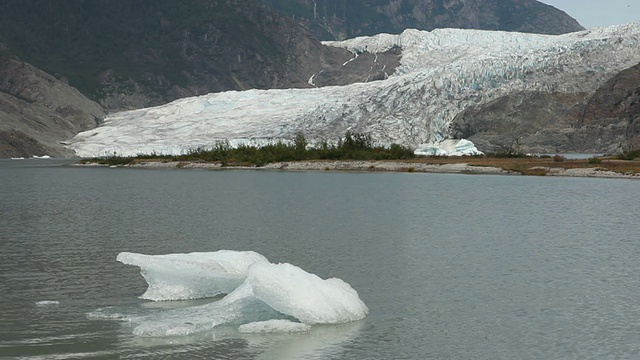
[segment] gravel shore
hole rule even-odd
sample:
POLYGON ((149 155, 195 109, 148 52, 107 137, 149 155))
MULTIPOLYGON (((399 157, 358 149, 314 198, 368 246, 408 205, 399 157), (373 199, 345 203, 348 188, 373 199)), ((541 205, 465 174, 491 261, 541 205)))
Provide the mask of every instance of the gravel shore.
MULTIPOLYGON (((416 162, 386 161, 304 161, 271 163, 260 167, 254 167, 232 166, 224 167, 219 163, 172 161, 137 161, 125 167, 146 168, 166 168, 222 170, 227 169, 303 171, 351 171, 374 172, 378 171, 389 172, 443 173, 476 174, 521 175, 517 172, 507 171, 497 167, 481 166, 475 166, 464 163, 438 164, 431 164, 416 162)), ((539 170, 545 170, 547 176, 589 177, 606 178, 640 179, 640 174, 614 172, 596 168, 582 168, 568 169, 548 167, 540 167, 539 170)))

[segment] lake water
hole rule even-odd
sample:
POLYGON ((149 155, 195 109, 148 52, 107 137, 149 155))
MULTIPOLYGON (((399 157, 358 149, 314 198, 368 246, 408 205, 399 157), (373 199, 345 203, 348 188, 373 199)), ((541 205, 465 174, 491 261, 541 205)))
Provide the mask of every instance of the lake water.
POLYGON ((160 170, 62 167, 55 160, 0 161, 0 358, 37 359, 146 359, 640 359, 640 182, 632 180, 435 174, 160 170), (323 278, 338 277, 353 285, 371 312, 363 321, 337 326, 314 326, 308 334, 245 335, 229 330, 170 338, 139 338, 126 323, 87 316, 100 308, 143 313, 204 302, 151 303, 137 298, 147 287, 137 268, 115 262, 116 255, 123 251, 157 254, 223 250, 254 250, 274 262, 289 262, 323 278))

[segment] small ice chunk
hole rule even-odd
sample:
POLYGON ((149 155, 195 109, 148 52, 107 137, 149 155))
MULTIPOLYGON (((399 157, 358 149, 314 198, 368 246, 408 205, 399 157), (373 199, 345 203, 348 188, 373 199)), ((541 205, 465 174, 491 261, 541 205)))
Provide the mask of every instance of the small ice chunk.
POLYGON ((281 333, 304 332, 308 332, 312 327, 309 325, 297 322, 293 322, 289 320, 267 320, 269 321, 255 322, 242 325, 238 329, 240 333, 281 333))
POLYGON ((60 302, 56 300, 41 300, 43 301, 39 301, 35 302, 35 305, 38 306, 47 306, 56 305, 60 304, 60 302))

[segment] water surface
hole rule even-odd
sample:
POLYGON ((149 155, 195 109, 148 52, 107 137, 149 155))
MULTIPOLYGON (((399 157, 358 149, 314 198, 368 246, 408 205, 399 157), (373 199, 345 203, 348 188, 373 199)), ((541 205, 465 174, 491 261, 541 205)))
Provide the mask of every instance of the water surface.
POLYGON ((634 359, 640 358, 640 223, 639 182, 632 180, 436 174, 161 170, 62 167, 54 160, 0 161, 0 357, 30 359, 110 358, 235 359, 271 358, 280 359, 634 359), (135 337, 127 323, 86 316, 98 310, 147 313, 208 302, 151 303, 137 298, 147 287, 137 270, 114 261, 121 251, 155 254, 221 250, 255 250, 275 262, 289 262, 323 278, 338 276, 352 285, 372 312, 364 321, 338 326, 315 326, 309 334, 243 335, 230 328, 185 337, 148 339, 135 337))

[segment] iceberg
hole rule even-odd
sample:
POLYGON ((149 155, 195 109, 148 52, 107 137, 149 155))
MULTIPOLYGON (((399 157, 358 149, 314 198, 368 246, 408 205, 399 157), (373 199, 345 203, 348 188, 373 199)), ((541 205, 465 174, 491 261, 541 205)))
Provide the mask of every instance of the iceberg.
MULTIPOLYGON (((141 298, 160 301, 191 299, 226 294, 222 299, 207 304, 153 312, 147 315, 136 314, 132 316, 108 314, 102 315, 106 318, 124 320, 134 325, 133 334, 146 337, 182 336, 226 326, 237 327, 238 331, 245 333, 286 332, 307 332, 314 324, 342 324, 364 319, 370 311, 353 288, 349 284, 338 278, 323 279, 289 263, 273 264, 258 253, 222 250, 217 252, 183 254, 151 255, 120 253, 117 257, 118 261, 138 267, 150 286, 141 298)), ((92 317, 100 317, 103 311, 93 312, 92 317)))
POLYGON ((478 150, 472 142, 464 139, 448 139, 435 144, 424 144, 419 146, 414 152, 416 155, 427 156, 467 156, 482 155, 483 153, 478 150))
MULTIPOLYGON (((379 52, 398 46, 401 50, 401 65, 385 80, 341 86, 319 88, 230 91, 180 99, 162 106, 116 113, 108 116, 99 128, 77 134, 68 145, 80 158, 110 155, 134 156, 142 153, 181 154, 200 148, 210 148, 225 140, 232 146, 247 144, 259 146, 279 141, 291 142, 302 132, 312 146, 324 141, 335 142, 348 131, 369 134, 378 145, 388 146, 394 143, 416 149, 423 144, 438 144, 450 138, 450 126, 456 115, 469 106, 481 105, 505 95, 522 91, 536 91, 569 93, 592 92, 617 73, 640 62, 640 22, 588 30, 564 35, 544 35, 480 30, 442 29, 431 31, 407 30, 397 35, 386 34, 325 43, 329 46, 342 47, 356 54, 364 51, 379 52)), ((419 150, 426 153, 438 150, 419 150)))
POLYGON ((222 250, 215 252, 211 252, 184 254, 148 255, 123 252, 117 255, 116 260, 124 264, 140 267, 142 275, 148 284, 148 289, 140 298, 155 301, 163 301, 197 299, 210 297, 231 292, 244 282, 249 266, 258 261, 266 261, 265 257, 257 253, 249 251, 243 252, 222 250))

